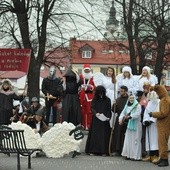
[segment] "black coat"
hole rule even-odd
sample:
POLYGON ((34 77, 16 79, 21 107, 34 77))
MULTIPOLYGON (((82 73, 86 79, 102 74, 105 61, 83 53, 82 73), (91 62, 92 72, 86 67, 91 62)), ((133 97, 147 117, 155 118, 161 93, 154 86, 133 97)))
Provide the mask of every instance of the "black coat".
POLYGON ((77 82, 76 74, 71 70, 68 70, 66 74, 65 73, 66 83, 66 87, 63 98, 62 105, 62 121, 64 121, 72 123, 76 126, 81 123, 81 111, 79 98, 78 91, 80 84, 81 84, 79 80, 79 82, 77 82))
POLYGON ((26 113, 25 111, 26 115, 31 116, 35 115, 36 111, 40 109, 41 107, 42 109, 42 105, 40 104, 39 103, 37 107, 33 107, 33 105, 27 109, 26 113))
POLYGON ((55 97, 61 97, 62 95, 63 89, 62 82, 59 78, 51 79, 48 77, 46 78, 44 78, 42 84, 42 92, 43 92, 45 96, 47 96, 47 92, 48 93, 54 96, 55 97))
POLYGON ((96 116, 96 113, 103 113, 106 117, 110 118, 111 116, 111 102, 109 98, 105 96, 104 98, 98 99, 97 100, 93 99, 92 102, 92 112, 93 114, 92 119, 91 126, 89 130, 88 138, 87 139, 85 151, 86 153, 99 155, 106 154, 108 155, 109 149, 110 129, 111 131, 109 121, 103 121, 99 120, 96 116))
POLYGON ((11 123, 10 119, 13 115, 12 108, 13 110, 13 100, 22 100, 23 98, 23 96, 19 96, 15 94, 15 93, 11 91, 10 93, 6 93, 0 92, 0 125, 5 124, 3 125, 7 125, 11 123))

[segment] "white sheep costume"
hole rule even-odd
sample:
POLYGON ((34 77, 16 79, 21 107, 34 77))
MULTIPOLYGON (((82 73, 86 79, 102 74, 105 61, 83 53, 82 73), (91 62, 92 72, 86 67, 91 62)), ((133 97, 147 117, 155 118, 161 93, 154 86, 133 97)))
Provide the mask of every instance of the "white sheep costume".
POLYGON ((42 149, 42 150, 46 155, 47 157, 52 158, 59 158, 63 157, 71 152, 75 151, 79 152, 80 150, 80 145, 82 141, 80 138, 80 140, 76 140, 75 141, 73 133, 71 136, 69 134, 71 130, 75 129, 75 126, 71 123, 63 122, 62 124, 60 123, 55 124, 51 129, 44 133, 42 137, 38 134, 35 134, 33 130, 26 124, 19 122, 15 123, 10 124, 12 125, 8 125, 13 129, 19 129, 17 130, 23 129, 26 142, 26 146, 29 148, 37 148, 42 149))
POLYGON ((76 140, 74 139, 74 135, 69 136, 69 132, 74 129, 75 129, 75 126, 71 123, 63 122, 62 124, 58 123, 56 124, 42 136, 41 145, 42 149, 46 154, 47 157, 55 158, 59 158, 64 156, 64 155, 68 154, 73 151, 75 151, 79 152, 80 150, 80 145, 82 141, 83 140, 76 140))
POLYGON ((41 139, 40 135, 39 133, 35 134, 31 127, 24 123, 22 123, 19 121, 16 123, 13 122, 8 126, 14 130, 24 130, 24 135, 27 148, 28 148, 35 149, 33 148, 41 149, 40 143, 41 139))

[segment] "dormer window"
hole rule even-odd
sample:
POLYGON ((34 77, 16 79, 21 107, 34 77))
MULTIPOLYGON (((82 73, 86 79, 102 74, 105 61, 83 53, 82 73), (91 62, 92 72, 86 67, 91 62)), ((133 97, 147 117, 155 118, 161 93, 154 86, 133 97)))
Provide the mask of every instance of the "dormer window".
POLYGON ((94 48, 93 48, 87 44, 86 44, 80 48, 79 51, 81 54, 82 58, 92 58, 93 52, 94 52, 94 48))
POLYGON ((92 58, 92 52, 90 51, 82 51, 82 58, 92 58))

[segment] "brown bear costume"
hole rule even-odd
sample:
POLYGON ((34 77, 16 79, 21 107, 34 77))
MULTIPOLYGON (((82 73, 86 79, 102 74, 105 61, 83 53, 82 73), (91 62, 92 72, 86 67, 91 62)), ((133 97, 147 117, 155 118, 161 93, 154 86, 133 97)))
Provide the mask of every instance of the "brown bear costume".
POLYGON ((164 86, 160 85, 156 85, 150 88, 152 89, 149 90, 154 90, 158 95, 160 99, 160 108, 159 112, 154 112, 150 113, 150 116, 157 118, 158 137, 159 152, 159 156, 160 158, 158 162, 157 163, 158 166, 167 166, 169 165, 168 158, 168 141, 170 134, 170 98, 167 91, 164 86))

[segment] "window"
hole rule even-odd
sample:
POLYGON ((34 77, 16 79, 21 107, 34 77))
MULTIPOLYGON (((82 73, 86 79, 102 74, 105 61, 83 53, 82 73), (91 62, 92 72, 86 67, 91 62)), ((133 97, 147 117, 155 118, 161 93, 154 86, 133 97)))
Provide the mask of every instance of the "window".
POLYGON ((102 53, 105 54, 110 54, 114 52, 113 50, 103 50, 102 53))
POLYGON ((92 55, 91 51, 82 51, 82 58, 91 58, 92 56, 90 55, 92 55))

